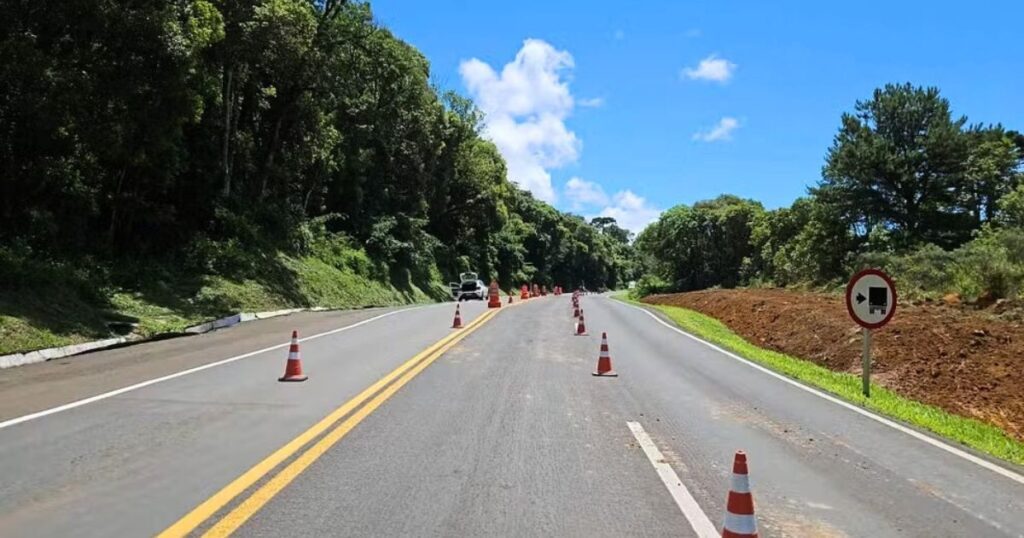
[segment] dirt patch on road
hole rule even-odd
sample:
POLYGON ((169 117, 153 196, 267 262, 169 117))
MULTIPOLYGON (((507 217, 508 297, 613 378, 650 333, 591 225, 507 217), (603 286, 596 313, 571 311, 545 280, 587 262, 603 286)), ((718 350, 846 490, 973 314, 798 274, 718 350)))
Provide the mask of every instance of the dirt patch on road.
MULTIPOLYGON (((875 381, 907 397, 934 405, 954 413, 979 419, 999 426, 1019 440, 1024 440, 1024 325, 1017 321, 996 318, 991 312, 962 305, 923 303, 901 305, 892 323, 874 332, 873 360, 875 381)), ((644 302, 685 307, 719 319, 738 334, 759 346, 809 360, 837 371, 860 372, 860 328, 849 319, 842 296, 772 289, 712 290, 647 297, 644 302)))

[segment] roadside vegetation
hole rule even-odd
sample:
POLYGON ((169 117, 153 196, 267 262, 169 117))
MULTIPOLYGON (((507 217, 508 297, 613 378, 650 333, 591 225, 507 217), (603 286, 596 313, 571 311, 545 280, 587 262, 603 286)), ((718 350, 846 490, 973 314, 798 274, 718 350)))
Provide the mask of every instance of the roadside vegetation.
POLYGON ((880 87, 868 100, 856 102, 853 113, 844 114, 832 146, 827 151, 820 182, 789 207, 766 210, 759 202, 728 195, 690 205, 674 206, 640 234, 635 244, 646 271, 633 296, 641 297, 651 293, 742 286, 808 286, 839 290, 851 273, 866 267, 881 267, 893 276, 902 297, 936 298, 955 293, 957 301, 989 301, 1020 296, 1024 279, 1024 187, 1021 183, 1024 160, 1024 135, 997 125, 968 124, 966 117, 956 117, 938 89, 903 84, 880 87))
POLYGON ((515 186, 496 147, 481 136, 482 113, 465 97, 433 87, 424 56, 376 22, 367 2, 286 0, 226 1, 188 0, 138 4, 44 1, 0 3, 0 353, 64 344, 133 329, 145 335, 176 330, 192 322, 241 310, 312 306, 344 307, 434 300, 448 296, 447 283, 469 270, 510 287, 526 282, 613 288, 634 277, 629 233, 608 218, 588 220, 558 211, 515 186))
MULTIPOLYGON (((966 302, 981 308, 1000 303, 991 313, 1011 317, 1024 289, 1024 135, 997 125, 968 124, 967 118, 954 116, 950 104, 936 88, 889 84, 842 116, 833 144, 826 153, 820 180, 789 207, 767 210, 759 202, 730 195, 671 208, 637 237, 634 246, 644 274, 628 297, 635 301, 653 294, 721 288, 754 287, 784 287, 817 290, 832 294, 841 309, 839 293, 852 273, 867 267, 881 268, 892 275, 903 300, 941 300, 954 306, 966 302)), ((997 403, 983 401, 987 395, 1013 393, 1015 383, 1006 374, 1016 368, 1018 358, 1005 348, 987 348, 1011 340, 989 340, 985 319, 967 331, 969 349, 957 349, 948 336, 962 335, 961 316, 942 325, 942 315, 921 318, 915 329, 942 339, 942 349, 911 349, 895 328, 885 335, 894 375, 918 377, 915 383, 889 379, 892 390, 875 385, 870 400, 860 395, 860 379, 851 372, 844 350, 823 348, 836 343, 816 342, 798 358, 751 344, 717 320, 688 308, 653 304, 685 330, 779 372, 852 402, 1009 461, 1024 464, 1024 444, 999 427, 997 403), (942 405, 946 409, 983 418, 991 424, 909 399, 908 395, 942 405), (967 413, 952 397, 977 403, 984 412, 967 413)), ((723 315, 740 308, 744 315, 733 316, 739 332, 765 329, 779 314, 763 310, 763 300, 731 301, 718 310, 723 315)), ((825 327, 824 321, 803 316, 795 323, 811 334, 825 327)), ((1013 409, 1001 411, 1017 419, 1019 393, 1008 400, 1013 409)), ((650 302, 683 302, 681 296, 661 296, 650 302)), ((850 340, 839 330, 839 345, 850 340)), ((770 329, 767 337, 787 338, 770 329)))
POLYGON ((716 319, 692 310, 674 306, 645 304, 621 294, 615 298, 641 306, 661 311, 685 331, 780 373, 814 387, 822 389, 852 403, 947 438, 977 450, 1014 463, 1024 465, 1024 444, 1014 439, 999 428, 974 419, 954 415, 939 408, 903 397, 888 389, 873 383, 870 398, 865 398, 861 392, 861 380, 859 375, 834 371, 805 360, 759 347, 745 340, 716 319))

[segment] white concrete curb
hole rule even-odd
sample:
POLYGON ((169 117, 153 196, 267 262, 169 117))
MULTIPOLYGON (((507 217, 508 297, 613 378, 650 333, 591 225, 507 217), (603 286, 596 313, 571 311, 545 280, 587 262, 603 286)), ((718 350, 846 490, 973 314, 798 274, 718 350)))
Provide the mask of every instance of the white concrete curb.
POLYGON ((38 350, 25 353, 18 353, 0 356, 0 369, 47 361, 53 359, 61 358, 90 351, 109 347, 141 339, 140 336, 131 336, 113 338, 73 345, 38 350))
MULTIPOLYGON (((66 346, 44 349, 23 353, 17 353, 0 356, 0 369, 32 364, 106 348, 130 342, 143 340, 142 336, 132 335, 122 337, 112 338, 66 346)), ((306 311, 325 311, 330 309, 325 307, 315 307, 313 308, 298 308, 261 312, 251 312, 241 313, 186 328, 184 332, 190 334, 200 334, 250 321, 265 319, 306 311)))

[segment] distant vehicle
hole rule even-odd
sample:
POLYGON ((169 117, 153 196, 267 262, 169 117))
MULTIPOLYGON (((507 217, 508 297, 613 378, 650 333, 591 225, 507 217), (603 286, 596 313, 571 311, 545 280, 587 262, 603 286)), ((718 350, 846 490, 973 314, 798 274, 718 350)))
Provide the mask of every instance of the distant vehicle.
POLYGON ((457 297, 459 301, 474 299, 478 300, 482 300, 486 298, 488 293, 488 287, 483 281, 479 279, 477 274, 472 272, 468 272, 460 274, 461 283, 459 289, 459 293, 457 297))

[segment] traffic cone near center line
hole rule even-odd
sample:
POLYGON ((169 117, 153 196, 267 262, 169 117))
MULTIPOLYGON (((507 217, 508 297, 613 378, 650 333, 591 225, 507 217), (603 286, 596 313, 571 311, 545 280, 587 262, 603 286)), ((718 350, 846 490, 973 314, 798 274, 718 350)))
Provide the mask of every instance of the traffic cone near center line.
POLYGON ((599 357, 596 370, 592 374, 593 376, 616 377, 619 375, 612 369, 611 360, 609 350, 607 337, 607 333, 602 333, 602 340, 599 357))
POLYGON ((459 329, 463 327, 462 322, 460 311, 460 307, 461 306, 457 305, 452 327, 454 329, 459 329))
POLYGON ((579 313, 579 317, 577 323, 575 335, 580 336, 587 335, 585 324, 584 315, 582 308, 579 313))
POLYGON ((302 369, 297 332, 293 330, 286 366, 286 370, 284 376, 278 379, 281 382, 299 382, 307 380, 307 376, 303 374, 302 369))
POLYGON ((743 451, 737 451, 735 455, 730 489, 727 500, 727 508, 722 531, 722 538, 757 538, 757 527, 753 501, 749 483, 746 455, 743 451))
POLYGON ((501 308, 500 292, 497 281, 493 279, 489 287, 489 291, 488 308, 501 308))

